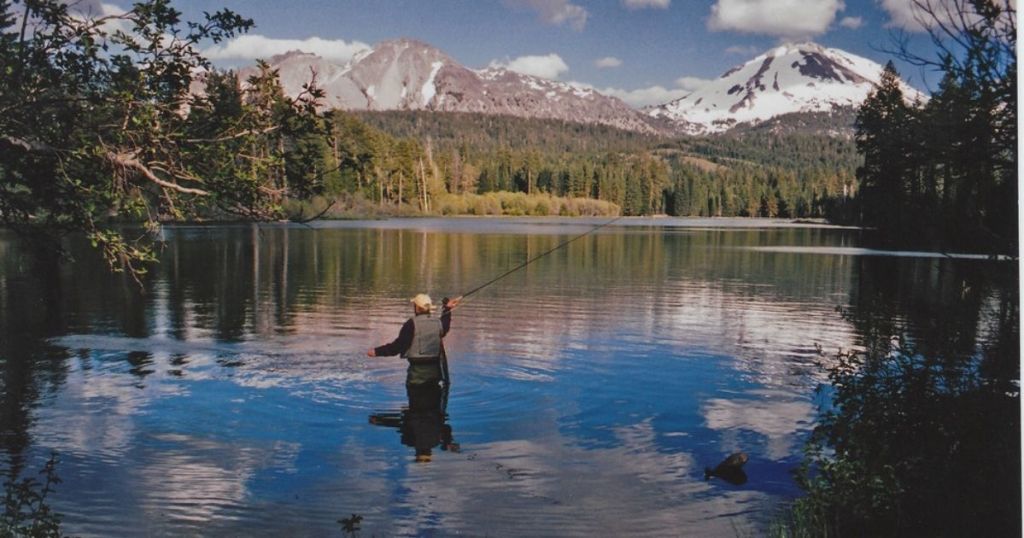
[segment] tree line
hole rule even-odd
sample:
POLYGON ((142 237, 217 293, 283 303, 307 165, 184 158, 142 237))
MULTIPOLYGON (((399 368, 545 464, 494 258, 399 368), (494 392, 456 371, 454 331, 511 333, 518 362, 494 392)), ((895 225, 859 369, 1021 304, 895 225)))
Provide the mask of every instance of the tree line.
MULTIPOLYGON (((825 363, 831 405, 823 407, 805 448, 805 458, 795 478, 806 494, 784 511, 770 533, 774 536, 896 536, 959 535, 1014 536, 1021 535, 1020 338, 1018 263, 1009 261, 901 260, 863 257, 847 317, 858 329, 860 349, 841 352, 825 363), (894 312, 878 307, 896 298, 894 312)), ((1012 0, 915 0, 912 4, 937 51, 933 58, 911 55, 906 41, 898 40, 895 53, 917 64, 941 69, 942 81, 928 103, 907 103, 892 63, 857 115, 856 145, 865 160, 856 173, 860 185, 850 220, 874 227, 889 242, 1018 256, 1016 7, 1012 0)))
POLYGON ((857 117, 857 139, 747 128, 730 135, 674 139, 554 120, 421 112, 354 113, 323 110, 315 74, 298 97, 285 96, 275 69, 262 61, 241 81, 237 73, 217 71, 197 50, 200 43, 228 39, 251 28, 253 22, 227 10, 206 14, 201 22, 183 22, 168 0, 148 0, 121 14, 92 18, 71 12, 69 4, 56 0, 0 0, 0 142, 0 221, 32 237, 41 250, 57 252, 63 235, 83 231, 115 268, 138 272, 154 257, 145 234, 127 235, 114 224, 137 220, 153 229, 158 222, 229 217, 265 220, 288 218, 296 201, 349 197, 384 212, 447 213, 467 205, 450 201, 491 193, 520 193, 527 198, 499 197, 490 201, 527 200, 527 212, 557 205, 535 197, 595 200, 626 215, 817 217, 858 222, 912 236, 958 237, 984 234, 992 245, 1015 243, 1016 155, 1016 83, 991 72, 993 56, 1006 72, 1006 48, 943 58, 949 73, 936 97, 921 107, 903 102, 891 71, 857 117))
POLYGON ((937 90, 926 103, 908 103, 899 86, 899 76, 891 62, 886 66, 881 82, 860 109, 856 121, 856 144, 865 161, 856 173, 861 185, 856 218, 859 223, 874 227, 893 242, 928 242, 941 247, 1016 255, 1018 250, 1018 190, 1016 13, 1011 4, 977 0, 957 0, 952 21, 945 9, 932 11, 931 36, 940 47, 937 59, 918 58, 902 49, 900 53, 922 65, 937 66, 944 74, 937 90))
POLYGON ((403 180, 409 186, 408 173, 393 173, 397 166, 373 168, 362 163, 395 162, 390 155, 406 161, 404 168, 416 172, 422 159, 428 179, 415 182, 428 187, 427 199, 445 194, 483 193, 501 191, 550 194, 563 197, 584 197, 617 204, 625 215, 665 214, 683 216, 827 217, 839 213, 857 190, 854 172, 861 161, 851 138, 798 134, 744 133, 739 135, 672 139, 622 131, 610 127, 575 124, 561 121, 463 113, 443 114, 424 112, 367 112, 356 114, 337 111, 331 113, 342 148, 336 154, 342 171, 333 190, 358 190, 384 204, 415 202, 416 187, 405 187, 400 201, 397 188, 383 185, 403 180))

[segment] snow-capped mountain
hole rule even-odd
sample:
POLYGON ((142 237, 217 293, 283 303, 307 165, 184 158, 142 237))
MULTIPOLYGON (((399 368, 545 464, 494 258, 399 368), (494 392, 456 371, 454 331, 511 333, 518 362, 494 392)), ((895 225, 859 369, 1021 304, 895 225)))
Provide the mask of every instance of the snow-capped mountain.
MULTIPOLYGON (((312 54, 296 51, 270 58, 267 63, 278 70, 284 91, 296 96, 315 71, 318 84, 326 93, 324 105, 329 108, 352 110, 425 110, 452 112, 473 112, 553 119, 610 126, 629 130, 652 133, 657 131, 651 119, 620 100, 581 86, 522 74, 501 68, 469 69, 439 50, 419 41, 400 39, 381 43, 355 57, 345 65, 339 65, 312 54)), ((243 81, 252 72, 247 68, 239 74, 243 81)))
MULTIPOLYGON (((676 101, 638 111, 620 100, 581 85, 539 78, 495 66, 477 70, 465 67, 439 49, 415 40, 401 39, 382 42, 342 65, 309 53, 294 51, 267 60, 278 71, 286 94, 297 95, 315 72, 318 85, 325 91, 324 107, 351 110, 420 110, 498 114, 605 125, 638 132, 672 134, 702 134, 723 132, 738 126, 754 126, 769 120, 785 122, 792 113, 841 113, 836 116, 838 130, 849 129, 850 112, 860 105, 880 79, 883 66, 847 52, 810 43, 782 45, 724 73, 721 77, 676 101)), ((908 101, 927 98, 905 83, 903 89, 908 101)), ((239 73, 242 81, 252 72, 250 67, 239 73)))
MULTIPOLYGON (((693 134, 722 132, 742 124, 756 124, 781 115, 799 112, 827 112, 839 109, 858 107, 880 80, 883 67, 875 62, 837 49, 823 47, 813 43, 781 45, 727 72, 720 77, 686 96, 666 104, 645 109, 651 117, 667 119, 677 124, 682 132, 693 134)), ((903 91, 909 102, 926 96, 904 83, 903 91)))

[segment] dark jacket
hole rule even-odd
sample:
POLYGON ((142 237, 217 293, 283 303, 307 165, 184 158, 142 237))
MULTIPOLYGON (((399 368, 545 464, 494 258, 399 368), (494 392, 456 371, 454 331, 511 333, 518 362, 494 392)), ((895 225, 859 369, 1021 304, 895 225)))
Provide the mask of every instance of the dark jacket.
MULTIPOLYGON (((440 357, 436 359, 425 359, 409 360, 406 384, 416 384, 439 381, 445 377, 442 367, 442 361, 440 357)), ((375 356, 391 356, 405 354, 408 350, 413 341, 415 326, 413 318, 409 318, 403 325, 397 338, 389 343, 375 348, 375 356)), ((445 305, 440 316, 441 326, 441 336, 444 337, 450 331, 451 317, 451 310, 445 305)), ((445 354, 442 341, 441 354, 445 354)))

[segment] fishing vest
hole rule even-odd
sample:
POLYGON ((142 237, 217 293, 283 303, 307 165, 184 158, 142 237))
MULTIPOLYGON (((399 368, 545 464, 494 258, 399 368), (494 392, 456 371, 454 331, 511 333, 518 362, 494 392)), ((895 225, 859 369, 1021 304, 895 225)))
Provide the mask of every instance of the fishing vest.
POLYGON ((408 349, 402 354, 402 358, 411 360, 420 359, 438 359, 441 354, 441 337, 442 325, 440 319, 431 317, 427 314, 413 316, 414 332, 412 341, 408 349))

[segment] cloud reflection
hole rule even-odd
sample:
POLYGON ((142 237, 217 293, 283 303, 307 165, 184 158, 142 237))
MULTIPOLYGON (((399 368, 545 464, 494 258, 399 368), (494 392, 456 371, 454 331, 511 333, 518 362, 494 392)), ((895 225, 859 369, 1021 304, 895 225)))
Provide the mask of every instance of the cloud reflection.
MULTIPOLYGON (((713 398, 703 403, 703 413, 709 428, 733 434, 739 431, 751 431, 766 437, 765 454, 769 459, 782 460, 792 456, 803 433, 809 428, 814 418, 814 408, 810 401, 795 399, 789 395, 764 391, 749 394, 758 398, 741 398, 731 399, 713 398)), ((744 447, 734 446, 727 450, 738 450, 744 447)))

